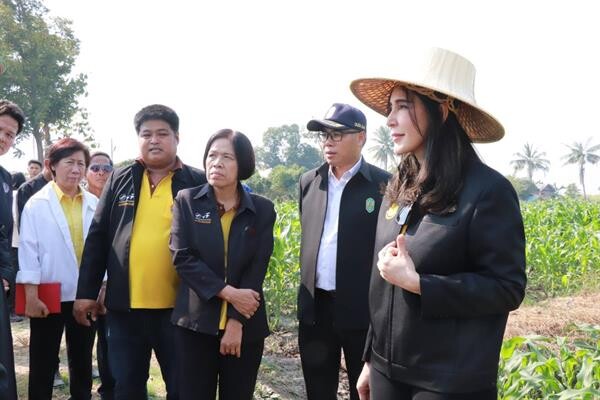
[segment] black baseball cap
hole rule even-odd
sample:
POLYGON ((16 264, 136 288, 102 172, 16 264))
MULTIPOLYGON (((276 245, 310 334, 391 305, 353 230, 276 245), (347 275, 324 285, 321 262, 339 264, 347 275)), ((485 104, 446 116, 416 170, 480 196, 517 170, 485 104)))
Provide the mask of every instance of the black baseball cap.
POLYGON ((339 103, 334 103, 327 112, 323 119, 314 119, 308 122, 307 127, 308 131, 320 131, 326 128, 345 131, 349 130, 362 131, 366 131, 366 117, 360 110, 347 104, 339 103))

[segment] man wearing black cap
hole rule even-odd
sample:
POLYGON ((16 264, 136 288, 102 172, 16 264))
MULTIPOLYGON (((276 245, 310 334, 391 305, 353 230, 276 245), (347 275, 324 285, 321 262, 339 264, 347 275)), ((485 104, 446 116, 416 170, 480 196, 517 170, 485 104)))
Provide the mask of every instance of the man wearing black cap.
POLYGON ((345 104, 335 103, 322 119, 308 121, 307 130, 318 132, 326 162, 319 168, 306 172, 300 179, 300 192, 299 205, 302 228, 301 251, 301 284, 298 297, 299 346, 308 400, 336 400, 341 352, 343 350, 349 379, 351 399, 358 399, 356 383, 362 368, 362 354, 369 321, 368 316, 368 291, 378 211, 381 203, 384 188, 391 174, 365 162, 360 153, 366 141, 366 118, 360 110, 345 104))

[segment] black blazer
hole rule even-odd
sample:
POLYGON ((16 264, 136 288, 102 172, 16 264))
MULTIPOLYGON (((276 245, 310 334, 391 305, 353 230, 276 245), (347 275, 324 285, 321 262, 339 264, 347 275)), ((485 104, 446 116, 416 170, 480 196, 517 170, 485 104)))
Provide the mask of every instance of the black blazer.
MULTIPOLYGON (((363 161, 359 170, 346 185, 341 198, 338 231, 336 276, 335 326, 344 329, 368 329, 368 284, 370 275, 377 217, 384 189, 390 176, 387 172, 363 161)), ((316 266, 327 206, 328 188, 328 163, 318 168, 307 172, 300 178, 299 206, 302 230, 300 258, 301 270, 301 283, 298 296, 298 319, 305 324, 314 324, 315 320, 314 294, 316 266)))
POLYGON ((17 399, 16 389, 12 340, 9 316, 8 302, 3 287, 2 278, 14 284, 15 272, 12 266, 11 251, 11 245, 13 224, 12 207, 12 180, 11 176, 4 168, 0 166, 0 399, 17 399))
MULTIPOLYGON (((140 161, 136 161, 132 164, 114 171, 105 186, 99 200, 95 213, 85 244, 80 267, 76 299, 96 299, 106 272, 108 275, 105 305, 109 310, 124 311, 130 311, 129 274, 129 257, 131 236, 140 193, 143 175, 145 168, 140 161)), ((182 163, 174 172, 171 186, 173 198, 182 189, 198 186, 206 182, 205 173, 182 163)))
POLYGON ((227 274, 225 275, 224 245, 222 228, 213 189, 208 183, 201 186, 180 191, 174 202, 170 247, 174 264, 181 281, 178 289, 175 307, 171 319, 174 324, 198 332, 217 335, 219 330, 219 323, 222 300, 216 296, 226 285, 225 280, 226 275, 228 284, 236 288, 250 288, 260 293, 261 301, 257 312, 248 320, 232 306, 228 303, 227 318, 234 318, 243 324, 243 340, 261 339, 269 335, 262 287, 273 247, 273 228, 276 216, 273 204, 270 200, 254 194, 247 193, 240 185, 238 189, 241 194, 240 205, 232 222, 228 242, 227 274))
POLYGON ((523 299, 526 282, 525 267, 525 237, 517 196, 510 182, 501 175, 477 160, 468 165, 463 188, 459 195, 456 211, 443 216, 425 214, 415 205, 409 219, 406 240, 407 249, 420 275, 421 295, 410 293, 383 280, 377 270, 377 252, 399 234, 400 226, 387 214, 389 202, 385 199, 379 213, 374 261, 369 294, 371 324, 366 343, 365 360, 392 379, 433 391, 448 392, 477 391, 495 387, 496 383, 500 348, 509 311, 517 308, 523 299))

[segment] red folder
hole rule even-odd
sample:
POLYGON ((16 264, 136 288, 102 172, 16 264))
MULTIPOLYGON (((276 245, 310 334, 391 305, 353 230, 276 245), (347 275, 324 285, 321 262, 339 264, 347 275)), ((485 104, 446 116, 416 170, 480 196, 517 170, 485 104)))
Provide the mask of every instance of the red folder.
MULTIPOLYGON (((38 297, 48 308, 50 314, 61 313, 61 284, 57 281, 52 283, 42 283, 38 285, 38 297)), ((20 315, 25 315, 25 311, 26 297, 24 284, 16 284, 15 303, 15 314, 20 315)))

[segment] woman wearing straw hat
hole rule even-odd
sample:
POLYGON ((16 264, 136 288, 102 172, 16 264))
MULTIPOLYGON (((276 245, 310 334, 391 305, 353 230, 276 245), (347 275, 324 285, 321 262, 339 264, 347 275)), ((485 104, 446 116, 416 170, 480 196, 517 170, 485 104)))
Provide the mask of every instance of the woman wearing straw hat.
POLYGON ((505 132, 500 124, 476 104, 473 94, 475 70, 472 64, 461 56, 442 49, 432 49, 422 59, 423 63, 395 79, 370 78, 353 81, 350 88, 362 102, 387 118, 394 144, 394 151, 400 158, 398 168, 385 193, 378 220, 375 264, 380 274, 372 274, 370 289, 370 311, 371 323, 364 356, 366 362, 358 384, 361 399, 472 399, 497 399, 496 386, 499 352, 509 311, 517 308, 523 299, 525 286, 525 238, 518 200, 510 183, 500 174, 482 163, 472 146, 472 142, 492 142, 501 139, 505 132))

